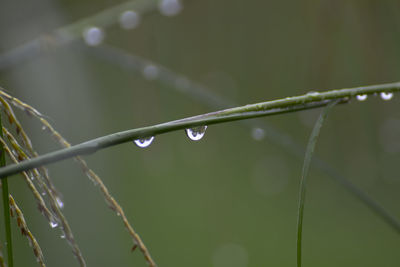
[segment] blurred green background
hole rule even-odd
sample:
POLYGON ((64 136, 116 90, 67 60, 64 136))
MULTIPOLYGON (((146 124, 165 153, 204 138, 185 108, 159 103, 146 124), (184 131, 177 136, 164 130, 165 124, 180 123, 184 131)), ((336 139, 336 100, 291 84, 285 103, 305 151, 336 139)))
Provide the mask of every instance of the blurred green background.
MULTIPOLYGON (((253 120, 250 127, 239 122, 210 126, 204 138, 198 142, 190 141, 182 131, 157 136, 150 148, 142 149, 132 144, 120 145, 86 157, 90 165, 103 179, 113 196, 117 199, 159 266, 194 266, 233 267, 256 266, 296 266, 296 230, 298 190, 303 157, 296 156, 287 148, 268 138, 270 130, 255 132, 254 127, 271 127, 292 138, 293 142, 305 147, 319 109, 253 120)), ((156 8, 145 16, 134 30, 123 30, 117 24, 105 30, 104 44, 146 58, 204 86, 230 103, 242 105, 322 90, 398 81, 400 72, 400 2, 395 0, 327 0, 321 1, 303 0, 233 1, 184 1, 181 13, 171 17, 163 16, 156 8)), ((177 90, 169 84, 149 79, 118 61, 106 60, 96 52, 96 48, 83 49, 80 42, 63 47, 50 48, 41 54, 0 70, 0 85, 11 94, 32 105, 46 115, 63 136, 73 144, 118 131, 145 126, 217 110, 210 101, 191 96, 190 91, 177 90)), ((315 153, 373 197, 395 216, 400 217, 399 197, 400 123, 399 96, 395 95, 392 101, 385 102, 377 97, 336 107, 325 123, 315 153)), ((325 173, 311 167, 310 172, 304 222, 304 266, 400 266, 400 235, 325 173)), ((120 219, 108 208, 99 191, 72 160, 49 166, 53 180, 64 196, 65 212, 88 266, 147 266, 140 251, 130 252, 132 242, 120 219)), ((0 8, 0 47, 2 54, 38 36, 121 3, 108 0, 61 1, 35 0, 1 1, 0 8)), ((23 211, 28 224, 40 243, 48 266, 78 266, 58 229, 51 229, 36 208, 36 203, 21 178, 17 176, 10 179, 12 193, 23 211)), ((45 153, 58 148, 37 122, 18 112, 39 153, 45 153)), ((35 266, 35 260, 26 240, 14 226, 15 266, 35 266)), ((0 220, 0 239, 4 242, 4 221, 0 220)))

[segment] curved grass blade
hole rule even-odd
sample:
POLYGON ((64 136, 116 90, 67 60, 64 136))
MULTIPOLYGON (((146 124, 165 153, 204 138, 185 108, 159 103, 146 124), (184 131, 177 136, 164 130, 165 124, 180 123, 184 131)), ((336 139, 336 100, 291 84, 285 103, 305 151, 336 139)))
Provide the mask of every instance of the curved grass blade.
POLYGON ((338 102, 334 101, 324 108, 315 124, 310 137, 306 150, 301 179, 299 193, 298 213, 297 230, 297 266, 301 267, 302 251, 302 228, 304 212, 304 207, 306 192, 306 184, 307 180, 306 180, 308 172, 311 162, 312 156, 314 152, 316 143, 323 123, 332 107, 338 102))

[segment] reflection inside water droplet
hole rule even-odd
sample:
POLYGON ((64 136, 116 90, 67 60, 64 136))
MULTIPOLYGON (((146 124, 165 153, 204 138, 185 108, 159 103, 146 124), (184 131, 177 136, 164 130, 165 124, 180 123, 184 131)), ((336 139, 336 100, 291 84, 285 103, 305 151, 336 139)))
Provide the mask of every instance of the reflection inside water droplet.
POLYGON ((358 101, 365 101, 367 99, 368 95, 364 94, 360 95, 357 95, 356 97, 358 101))
POLYGON ((386 100, 391 100, 393 97, 393 93, 389 92, 381 92, 381 93, 380 95, 383 100, 388 101, 386 100))
POLYGON ((188 137, 192 140, 197 141, 201 139, 204 135, 207 128, 207 126, 201 126, 197 127, 191 128, 185 130, 188 137))
POLYGON ((142 138, 135 140, 134 141, 135 144, 139 147, 143 148, 147 147, 151 144, 154 139, 154 136, 151 137, 143 138, 142 138))

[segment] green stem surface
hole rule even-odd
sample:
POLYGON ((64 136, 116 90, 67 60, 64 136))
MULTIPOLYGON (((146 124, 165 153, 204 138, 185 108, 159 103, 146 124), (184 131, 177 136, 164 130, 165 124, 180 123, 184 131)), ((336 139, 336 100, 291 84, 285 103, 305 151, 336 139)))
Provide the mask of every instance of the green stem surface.
POLYGON ((299 96, 291 97, 232 108, 169 122, 146 127, 133 129, 115 133, 94 139, 71 147, 48 153, 38 157, 16 164, 0 168, 0 179, 8 176, 45 165, 81 155, 90 154, 104 148, 113 146, 140 138, 157 135, 169 132, 193 127, 195 126, 216 124, 233 121, 280 114, 285 113, 317 108, 325 106, 334 100, 340 103, 347 103, 358 94, 365 94, 369 95, 376 94, 383 92, 396 92, 400 91, 400 82, 394 83, 377 85, 329 91, 320 93, 314 92, 299 96))

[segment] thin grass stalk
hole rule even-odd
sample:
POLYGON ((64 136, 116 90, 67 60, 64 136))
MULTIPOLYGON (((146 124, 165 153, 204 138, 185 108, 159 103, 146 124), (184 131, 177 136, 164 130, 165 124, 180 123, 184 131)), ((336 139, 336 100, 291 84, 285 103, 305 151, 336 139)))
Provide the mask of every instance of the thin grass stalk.
MULTIPOLYGON (((15 126, 16 133, 21 137, 23 144, 28 150, 28 157, 37 157, 38 153, 34 149, 31 141, 29 137, 26 133, 24 129, 14 113, 14 112, 9 103, 2 97, 0 97, 0 101, 8 118, 10 124, 15 126)), ((40 170, 43 175, 36 175, 37 179, 41 180, 40 183, 45 182, 56 198, 61 199, 59 192, 56 189, 48 174, 47 168, 41 167, 40 170)), ((38 116, 43 116, 37 111, 31 111, 38 116)), ((11 135, 8 131, 7 136, 11 135)), ((18 99, 13 100, 18 102, 18 99)), ((5 128, 3 126, 3 133, 5 128)))
MULTIPOLYGON (((12 238, 11 228, 10 215, 10 205, 9 201, 8 180, 6 176, 2 181, 2 192, 3 204, 4 218, 5 230, 6 238, 7 246, 6 244, 7 250, 7 258, 9 267, 13 267, 13 259, 12 238)), ((6 166, 5 157, 5 149, 1 146, 0 165, 2 167, 6 166)), ((1 113, 0 116, 0 127, 2 127, 1 113)), ((2 132, 0 130, 0 136, 2 139, 3 135, 2 132)))
MULTIPOLYGON (((38 179, 41 175, 37 169, 33 169, 32 172, 41 187, 47 195, 49 200, 51 209, 55 216, 56 220, 50 221, 50 225, 53 227, 57 224, 61 224, 61 229, 65 235, 65 239, 72 249, 72 251, 78 262, 82 267, 86 266, 86 264, 78 245, 75 240, 74 236, 67 220, 61 210, 57 196, 54 195, 52 190, 48 187, 46 183, 43 182, 43 179, 38 179)), ((15 139, 9 132, 6 132, 7 137, 14 149, 17 153, 19 158, 23 160, 29 160, 30 158, 23 150, 22 148, 15 139)))
MULTIPOLYGON (((75 157, 75 159, 78 163, 84 172, 100 189, 104 197, 106 202, 112 210, 116 212, 117 215, 121 217, 122 220, 125 227, 133 239, 134 245, 132 248, 133 251, 138 246, 148 264, 148 265, 152 267, 156 265, 149 252, 145 245, 140 237, 131 225, 124 212, 122 208, 109 192, 107 188, 99 176, 95 172, 90 169, 85 161, 80 157, 75 157)), ((11 97, 6 97, 6 99, 11 99, 12 103, 23 104, 19 107, 22 108, 29 114, 39 119, 43 126, 46 131, 50 133, 55 140, 63 147, 71 147, 70 143, 66 141, 66 139, 61 136, 43 116, 39 116, 40 112, 28 105, 18 100, 18 101, 11 97)), ((27 156, 23 154, 21 155, 24 159, 27 156)), ((12 143, 16 142, 15 141, 9 141, 12 143)))
MULTIPOLYGON (((299 96, 291 97, 232 108, 169 122, 142 128, 138 128, 112 134, 94 139, 83 143, 46 154, 23 162, 17 165, 12 165, 4 167, 0 169, 0 178, 37 167, 56 162, 81 155, 90 154, 102 149, 137 139, 183 129, 190 128, 197 126, 216 124, 265 116, 267 116, 318 108, 328 105, 333 100, 339 100, 339 103, 348 103, 350 99, 360 94, 377 94, 383 92, 396 92, 400 91, 400 82, 393 83, 361 87, 337 90, 333 90, 325 92, 314 92, 299 96)), ((45 119, 41 118, 42 122, 45 119)))
POLYGON ((304 210, 305 201, 306 193, 307 177, 311 163, 313 153, 314 153, 316 143, 320 133, 321 128, 329 112, 334 105, 338 102, 334 101, 324 108, 316 122, 313 129, 311 134, 309 140, 306 150, 302 172, 300 184, 299 195, 297 230, 297 266, 301 267, 302 259, 302 237, 304 210))
POLYGON ((18 227, 20 228, 21 232, 22 235, 26 236, 27 239, 29 243, 33 250, 36 260, 41 267, 45 267, 44 259, 42 251, 39 244, 36 239, 31 232, 28 227, 22 212, 11 195, 9 195, 9 200, 11 209, 11 213, 12 217, 16 217, 18 227))
MULTIPOLYGON (((24 179, 32 193, 37 202, 39 211, 40 211, 45 218, 50 222, 55 220, 53 217, 53 215, 47 207, 47 206, 41 195, 35 186, 27 172, 23 172, 21 173, 24 179)), ((15 163, 19 163, 18 159, 16 158, 4 140, 0 137, 0 142, 9 158, 15 163)), ((4 128, 3 126, 3 130, 4 132, 4 128)))
MULTIPOLYGON (((112 210, 116 212, 117 215, 121 217, 124 225, 133 239, 134 245, 132 248, 132 252, 138 246, 149 266, 156 266, 156 264, 152 258, 147 248, 140 237, 131 225, 124 212, 122 208, 109 192, 107 188, 101 179, 94 171, 90 169, 85 161, 80 157, 78 155, 75 159, 81 167, 84 172, 100 189, 104 197, 106 202, 112 210)), ((44 126, 45 128, 62 147, 71 147, 71 144, 64 139, 50 124, 47 120, 42 117, 38 117, 38 118, 44 126)))

